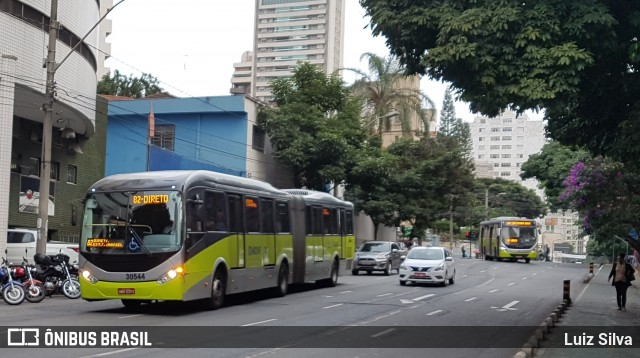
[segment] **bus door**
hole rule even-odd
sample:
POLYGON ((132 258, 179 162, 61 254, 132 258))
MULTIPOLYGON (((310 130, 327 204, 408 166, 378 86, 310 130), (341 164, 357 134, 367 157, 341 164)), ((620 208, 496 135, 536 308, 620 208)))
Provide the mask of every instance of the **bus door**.
POLYGON ((261 228, 260 212, 262 203, 258 197, 248 196, 244 196, 245 231, 246 229, 245 240, 245 252, 246 258, 245 267, 250 268, 261 268, 269 265, 269 239, 262 233, 261 228))
POLYGON ((245 240, 243 224, 244 220, 242 200, 240 196, 235 194, 233 195, 228 195, 229 217, 229 234, 231 239, 229 248, 232 258, 232 262, 231 266, 234 268, 245 268, 245 240), (233 237, 233 236, 235 236, 235 241, 233 237))
POLYGON ((338 211, 334 208, 323 208, 322 211, 323 231, 322 244, 324 248, 324 260, 330 260, 331 257, 325 255, 331 255, 336 251, 340 256, 342 252, 342 242, 338 228, 338 211))
POLYGON ((268 199, 260 198, 260 210, 261 230, 264 242, 263 244, 267 251, 263 253, 263 265, 267 265, 272 266, 276 264, 276 254, 280 252, 276 240, 274 220, 274 204, 272 199, 268 199))

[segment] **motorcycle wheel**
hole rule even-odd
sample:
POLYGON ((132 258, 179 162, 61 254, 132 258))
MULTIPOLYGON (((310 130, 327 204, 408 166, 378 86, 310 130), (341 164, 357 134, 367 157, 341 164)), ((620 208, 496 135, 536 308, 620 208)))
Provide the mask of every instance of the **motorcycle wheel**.
POLYGON ((63 294, 68 298, 71 299, 75 299, 79 298, 81 294, 79 281, 75 279, 68 279, 63 282, 62 287, 63 294))
POLYGON ((34 303, 38 303, 42 301, 46 296, 46 291, 43 284, 31 284, 25 288, 26 297, 25 297, 28 302, 34 303))
POLYGON ((10 285, 6 285, 2 290, 2 297, 5 302, 10 305, 18 305, 22 303, 25 299, 26 295, 24 289, 20 286, 14 285, 13 287, 10 285))

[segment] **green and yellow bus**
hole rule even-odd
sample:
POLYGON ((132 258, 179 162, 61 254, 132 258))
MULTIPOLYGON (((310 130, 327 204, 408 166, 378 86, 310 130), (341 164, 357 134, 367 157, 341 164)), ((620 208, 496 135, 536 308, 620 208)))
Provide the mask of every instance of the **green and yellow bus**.
POLYGON ((127 307, 136 307, 145 302, 158 301, 184 301, 201 300, 209 310, 221 307, 227 294, 271 288, 279 295, 285 296, 289 284, 316 282, 335 287, 340 271, 350 268, 355 248, 353 224, 353 204, 336 198, 326 193, 299 189, 281 190, 261 181, 206 171, 157 171, 114 175, 100 180, 91 187, 86 196, 80 244, 80 278, 82 297, 87 301, 118 299, 127 307))
POLYGON ((523 218, 511 217, 498 217, 480 223, 479 231, 480 249, 485 260, 508 260, 514 262, 520 259, 524 259, 526 263, 536 259, 538 255, 537 249, 538 235, 537 226, 535 220, 523 218))

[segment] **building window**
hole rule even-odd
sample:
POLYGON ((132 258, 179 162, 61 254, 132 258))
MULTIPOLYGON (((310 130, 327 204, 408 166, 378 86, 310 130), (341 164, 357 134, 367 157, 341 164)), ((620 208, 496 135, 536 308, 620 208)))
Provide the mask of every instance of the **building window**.
POLYGON ((518 154, 518 156, 517 154, 518 158, 524 158, 524 154, 518 154))
POLYGON ((491 141, 498 141, 500 140, 500 136, 492 136, 491 139, 491 141))
POLYGON ((503 123, 512 123, 512 119, 508 118, 510 119, 505 119, 504 118, 503 123))
POLYGON ((499 163, 494 163, 494 167, 499 167, 499 163))
POLYGON ((500 130, 500 128, 491 128, 491 131, 494 132, 499 132, 500 130))
POLYGON ((505 177, 507 177, 511 175, 511 172, 506 172, 507 171, 503 172, 500 172, 500 176, 505 177))
POLYGON ((480 133, 484 131, 484 128, 480 128, 479 127, 478 132, 480 132, 480 133))
POLYGON ((504 136, 503 135, 502 140, 512 140, 512 136, 504 136))
POLYGON ((490 154, 490 158, 494 159, 499 158, 499 154, 490 154))
POLYGON ((263 152, 264 152, 265 142, 265 137, 266 135, 265 130, 255 125, 253 127, 252 144, 252 148, 258 151, 263 152))
POLYGON ((480 145, 478 148, 478 150, 485 150, 485 146, 484 145, 480 145))
POLYGON ((502 158, 511 158, 511 154, 502 154, 502 158))
POLYGON ((503 127, 502 130, 504 132, 512 132, 512 127, 503 127))
POLYGON ((57 181, 60 179, 59 177, 60 163, 58 162, 52 161, 51 164, 50 173, 51 171, 51 179, 53 179, 57 181))
POLYGON ((478 157, 478 159, 483 159, 484 157, 484 155, 483 154, 479 154, 478 157))
POLYGON ((501 166, 504 167, 511 167, 511 163, 501 163, 501 166))
POLYGON ((77 167, 74 165, 69 164, 67 168, 67 183, 77 184, 77 167))
POLYGON ((161 125, 155 125, 155 133, 152 142, 153 145, 169 150, 173 151, 175 143, 175 125, 171 124, 165 124, 161 125))
POLYGON ((510 145, 504 145, 503 144, 502 149, 512 149, 512 146, 510 145))
POLYGON ((500 149, 500 146, 498 145, 491 145, 490 148, 492 150, 500 149))
POLYGON ((40 158, 32 157, 31 157, 29 161, 29 174, 35 176, 39 176, 40 174, 40 158))

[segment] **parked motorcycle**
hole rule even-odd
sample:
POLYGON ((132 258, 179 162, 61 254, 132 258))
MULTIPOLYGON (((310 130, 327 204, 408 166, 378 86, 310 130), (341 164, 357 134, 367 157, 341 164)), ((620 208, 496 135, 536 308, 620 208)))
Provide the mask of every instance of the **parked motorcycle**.
POLYGON ((50 296, 57 292, 61 291, 67 298, 76 299, 80 297, 80 284, 77 275, 77 269, 75 265, 69 263, 69 256, 64 254, 50 255, 38 254, 34 255, 34 262, 41 267, 36 270, 34 278, 43 282, 45 290, 47 296, 50 296), (75 276, 72 272, 76 272, 75 276))
MULTIPOLYGON (((8 264, 6 257, 3 257, 2 260, 2 264, 0 267, 0 292, 4 301, 10 305, 18 305, 22 303, 25 299, 26 295, 21 282, 13 280, 12 273, 12 268, 8 264)), ((5 250, 5 255, 6 256, 8 250, 5 250)))
MULTIPOLYGON (((38 303, 44 300, 46 292, 44 285, 41 281, 35 279, 33 276, 36 273, 37 269, 34 265, 30 265, 26 257, 23 257, 23 261, 21 265, 15 267, 14 274, 14 279, 21 281, 26 294, 26 300, 33 303, 38 303)), ((25 253, 28 257, 28 248, 25 248, 25 253)))

